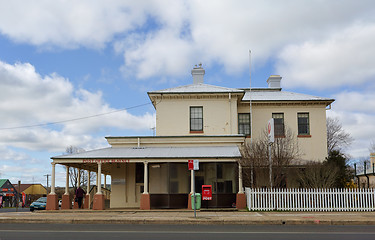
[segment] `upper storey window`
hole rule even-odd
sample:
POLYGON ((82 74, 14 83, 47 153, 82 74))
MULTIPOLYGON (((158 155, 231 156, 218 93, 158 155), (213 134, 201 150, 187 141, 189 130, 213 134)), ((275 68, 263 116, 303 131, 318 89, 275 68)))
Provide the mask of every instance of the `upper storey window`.
POLYGON ((238 116, 238 133, 241 134, 248 136, 250 136, 251 133, 250 132, 251 128, 250 123, 250 114, 248 113, 239 113, 238 116))
POLYGON ((309 118, 309 113, 299 113, 297 114, 298 120, 298 135, 310 135, 309 118))
POLYGON ((283 137, 285 136, 284 117, 284 113, 272 113, 272 117, 274 120, 274 133, 276 137, 283 137))
POLYGON ((190 107, 190 131, 193 132, 203 132, 203 108, 202 106, 198 106, 196 107, 190 107))

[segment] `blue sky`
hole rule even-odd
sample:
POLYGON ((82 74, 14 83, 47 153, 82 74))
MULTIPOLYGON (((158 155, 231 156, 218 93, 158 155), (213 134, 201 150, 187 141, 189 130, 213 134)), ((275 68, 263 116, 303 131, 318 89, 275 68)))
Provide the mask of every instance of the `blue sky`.
MULTIPOLYGON (((65 152, 65 148, 71 145, 88 150, 107 146, 104 136, 151 135, 155 120, 155 113, 151 104, 98 117, 52 125, 27 128, 10 128, 62 121, 116 111, 150 102, 146 92, 192 83, 190 71, 195 64, 202 62, 206 71, 205 83, 228 87, 249 87, 249 50, 252 50, 252 87, 265 87, 269 75, 278 74, 282 76, 282 86, 284 90, 337 99, 326 115, 338 118, 345 129, 355 140, 351 147, 346 150, 354 159, 368 157, 370 144, 375 140, 375 48, 375 3, 369 0, 313 1, 288 0, 284 1, 185 1, 179 0, 151 1, 0 1, 0 6, 0 178, 8 178, 13 182, 20 180, 25 183, 47 181, 43 175, 51 172, 50 157, 65 152)), ((62 167, 57 169, 57 185, 64 185, 65 172, 62 167)))

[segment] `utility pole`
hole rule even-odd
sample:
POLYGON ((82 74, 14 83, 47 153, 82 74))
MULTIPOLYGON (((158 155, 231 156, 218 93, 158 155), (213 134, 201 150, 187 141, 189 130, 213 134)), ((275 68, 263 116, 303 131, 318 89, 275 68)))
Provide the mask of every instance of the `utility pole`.
POLYGON ((45 174, 47 175, 43 175, 47 177, 47 186, 46 184, 47 192, 48 192, 49 176, 52 176, 49 174, 45 174))

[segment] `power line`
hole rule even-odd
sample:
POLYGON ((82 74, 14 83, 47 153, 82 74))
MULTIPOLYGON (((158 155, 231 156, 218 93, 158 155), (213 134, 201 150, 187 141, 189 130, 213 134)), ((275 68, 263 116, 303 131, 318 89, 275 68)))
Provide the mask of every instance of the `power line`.
POLYGON ((99 114, 88 116, 77 118, 59 121, 31 125, 27 125, 14 127, 0 128, 0 132, 2 130, 9 130, 20 129, 38 127, 47 126, 59 124, 63 123, 76 121, 83 120, 91 118, 99 117, 105 115, 107 115, 132 109, 144 106, 151 104, 152 103, 146 103, 142 104, 126 108, 113 111, 99 114))

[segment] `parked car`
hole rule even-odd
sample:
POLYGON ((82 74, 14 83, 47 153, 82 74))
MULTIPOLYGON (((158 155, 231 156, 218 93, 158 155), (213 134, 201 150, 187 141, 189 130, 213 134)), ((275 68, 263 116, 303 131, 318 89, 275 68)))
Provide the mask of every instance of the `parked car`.
POLYGON ((30 206, 30 211, 34 211, 35 209, 40 210, 44 210, 46 209, 47 197, 42 197, 33 202, 30 206))
POLYGON ((62 200, 59 200, 58 202, 59 206, 60 208, 62 204, 62 200))

